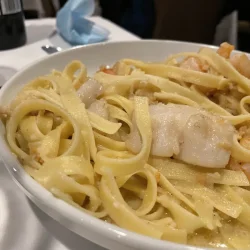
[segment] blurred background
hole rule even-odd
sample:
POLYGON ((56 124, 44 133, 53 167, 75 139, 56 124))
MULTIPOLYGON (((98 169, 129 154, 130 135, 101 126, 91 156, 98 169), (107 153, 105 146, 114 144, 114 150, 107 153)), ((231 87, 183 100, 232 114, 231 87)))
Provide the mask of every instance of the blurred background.
MULTIPOLYGON (((235 45, 237 49, 250 52, 250 17, 249 13, 250 7, 250 1, 218 0, 194 0, 190 1, 182 0, 96 0, 96 6, 95 15, 100 15, 142 38, 167 39, 198 42, 217 45, 224 41, 227 41, 235 45)), ((23 4, 25 12, 25 18, 29 19, 49 17, 55 17, 58 10, 65 4, 66 0, 23 0, 23 4)))

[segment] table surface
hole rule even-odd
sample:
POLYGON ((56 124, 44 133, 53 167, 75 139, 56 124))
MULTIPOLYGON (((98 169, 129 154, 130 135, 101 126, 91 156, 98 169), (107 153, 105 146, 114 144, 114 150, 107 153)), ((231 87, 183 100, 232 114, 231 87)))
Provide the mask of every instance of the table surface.
MULTIPOLYGON (((92 243, 71 232, 49 217, 33 204, 26 197, 19 189, 12 179, 2 163, 0 165, 0 250, 80 250, 84 249, 89 250, 103 250, 103 248, 92 243)), ((56 34, 51 35, 55 28, 55 19, 43 19, 41 20, 34 20, 26 22, 28 40, 27 45, 17 49, 0 52, 0 67, 10 67, 17 71, 33 61, 46 56, 46 53, 41 50, 41 45, 49 44, 62 47, 64 49, 71 47, 56 34)), ((138 40, 139 38, 124 30, 112 23, 100 17, 91 17, 92 20, 110 30, 111 34, 108 41, 131 40, 138 40)))
MULTIPOLYGON (((0 67, 10 67, 16 70, 18 70, 30 63, 47 55, 41 48, 41 46, 46 45, 52 45, 61 47, 63 49, 67 49, 72 46, 62 39, 56 32, 55 23, 55 19, 51 18, 46 19, 28 20, 26 22, 27 42, 25 46, 15 49, 10 50, 0 51, 0 67)), ((111 32, 107 41, 107 42, 118 41, 138 40, 138 37, 125 30, 111 22, 101 17, 97 16, 92 16, 94 17, 89 17, 90 20, 106 28, 111 32)))

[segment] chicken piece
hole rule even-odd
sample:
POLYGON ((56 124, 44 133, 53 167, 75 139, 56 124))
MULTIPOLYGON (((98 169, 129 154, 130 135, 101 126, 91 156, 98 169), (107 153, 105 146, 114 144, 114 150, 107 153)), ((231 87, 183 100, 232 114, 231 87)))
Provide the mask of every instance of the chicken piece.
POLYGON ((101 99, 102 100, 97 100, 95 101, 89 106, 88 111, 92 112, 100 116, 105 119, 108 119, 109 114, 108 113, 107 102, 105 100, 101 99))
MULTIPOLYGON (((163 157, 174 157, 190 164, 213 168, 222 168, 227 165, 230 157, 230 148, 232 144, 234 130, 233 126, 228 123, 221 118, 213 115, 203 110, 185 105, 171 104, 156 104, 148 106, 152 122, 152 131, 153 137, 151 149, 151 155, 163 157)), ((126 142, 128 149, 135 153, 139 152, 141 148, 141 139, 136 125, 134 125, 131 133, 126 142)))
POLYGON ((223 57, 227 59, 229 59, 230 56, 232 51, 234 50, 234 46, 226 42, 222 43, 217 51, 218 54, 223 57))
POLYGON ((231 64, 234 66, 237 71, 246 77, 250 79, 250 61, 246 55, 244 54, 234 54, 230 59, 231 64))
POLYGON ((84 83, 77 91, 77 93, 82 101, 86 106, 87 108, 95 101, 97 100, 95 99, 103 93, 103 87, 100 83, 93 79, 90 79, 84 83))
POLYGON ((180 68, 182 68, 190 70, 198 71, 203 72, 207 72, 208 68, 208 65, 206 64, 202 64, 202 63, 199 58, 193 57, 189 57, 187 58, 180 63, 180 68))
POLYGON ((206 167, 220 168, 224 168, 228 164, 230 156, 230 149, 232 145, 233 141, 233 133, 234 131, 233 126, 221 119, 206 112, 199 112, 199 111, 195 114, 190 116, 182 132, 181 136, 181 140, 180 152, 177 158, 191 164, 206 167))
POLYGON ((190 107, 186 105, 175 105, 171 104, 167 105, 161 103, 154 105, 150 105, 149 110, 151 118, 152 124, 153 134, 153 138, 151 150, 151 154, 157 156, 167 157, 171 157, 180 153, 180 145, 179 141, 180 133, 183 129, 190 115, 194 114, 196 110, 190 109, 190 107))

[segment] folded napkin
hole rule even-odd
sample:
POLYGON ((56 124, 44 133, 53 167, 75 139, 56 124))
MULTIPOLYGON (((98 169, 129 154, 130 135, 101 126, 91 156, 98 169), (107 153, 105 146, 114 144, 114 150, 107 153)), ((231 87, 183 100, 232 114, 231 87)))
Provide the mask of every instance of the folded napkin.
POLYGON ((95 4, 94 0, 68 0, 62 9, 58 12, 57 17, 57 28, 60 35, 68 42, 72 45, 80 45, 99 42, 104 41, 108 38, 110 32, 106 29, 87 19, 86 17, 90 16, 94 13, 95 4))

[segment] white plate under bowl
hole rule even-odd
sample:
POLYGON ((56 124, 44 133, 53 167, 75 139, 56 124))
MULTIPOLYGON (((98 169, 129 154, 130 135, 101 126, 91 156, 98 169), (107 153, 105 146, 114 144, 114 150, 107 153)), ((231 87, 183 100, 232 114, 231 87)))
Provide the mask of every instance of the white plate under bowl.
MULTIPOLYGON (((169 242, 154 239, 125 230, 90 216, 66 203, 56 198, 49 192, 41 186, 27 174, 25 172, 20 164, 11 152, 5 140, 5 130, 3 124, 0 122, 0 146, 1 150, 0 155, 6 167, 12 176, 14 180, 27 196, 41 209, 50 216, 72 231, 87 239, 108 249, 117 250, 145 249, 146 250, 164 250, 168 249, 183 250, 196 250, 199 248, 181 245, 169 242)), ((139 41, 127 42, 105 43, 94 45, 80 47, 58 53, 36 62, 24 69, 9 80, 0 91, 0 105, 6 105, 12 100, 24 84, 37 77, 48 73, 53 69, 62 70, 66 64, 73 60, 80 60, 86 65, 90 75, 96 71, 100 65, 111 64, 122 58, 132 58, 147 61, 157 61, 164 60, 168 55, 180 52, 197 51, 202 45, 190 43, 170 41, 155 41, 139 41)))

